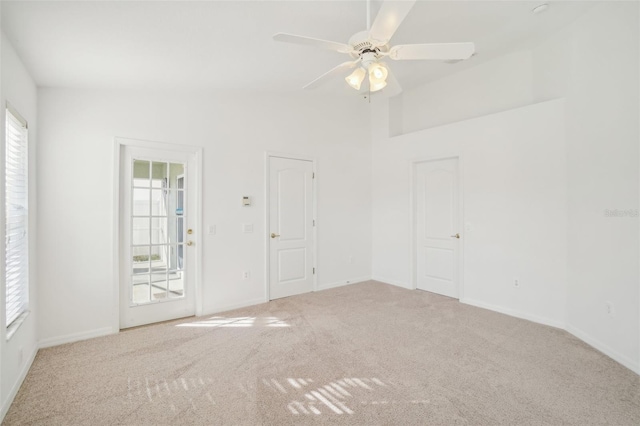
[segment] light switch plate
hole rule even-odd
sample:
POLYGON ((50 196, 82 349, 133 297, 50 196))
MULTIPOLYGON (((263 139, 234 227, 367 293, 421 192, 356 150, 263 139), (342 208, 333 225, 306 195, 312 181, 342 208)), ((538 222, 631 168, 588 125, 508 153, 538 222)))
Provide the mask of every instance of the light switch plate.
POLYGON ((242 228, 243 233, 253 233, 254 228, 253 225, 254 224, 244 224, 243 223, 242 228))

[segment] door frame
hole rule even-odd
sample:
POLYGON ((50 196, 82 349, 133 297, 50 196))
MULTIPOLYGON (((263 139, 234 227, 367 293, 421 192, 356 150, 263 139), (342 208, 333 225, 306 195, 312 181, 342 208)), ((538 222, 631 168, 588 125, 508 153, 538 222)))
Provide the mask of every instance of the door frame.
POLYGON ((317 230, 318 226, 317 213, 317 162, 315 158, 304 155, 297 155, 268 151, 265 154, 265 178, 264 197, 265 201, 264 238, 265 264, 264 276, 265 284, 265 302, 270 302, 270 296, 270 228, 270 161, 271 157, 295 160, 308 161, 312 162, 312 172, 314 176, 312 179, 312 215, 315 222, 312 232, 312 257, 314 268, 316 268, 316 272, 313 276, 313 292, 318 291, 317 284, 317 230))
POLYGON ((458 169, 457 173, 458 183, 458 227, 462 236, 460 240, 458 255, 458 301, 464 300, 464 244, 465 240, 464 219, 464 187, 463 158, 462 154, 456 153, 448 155, 424 157, 413 159, 409 161, 409 188, 409 209, 410 229, 409 236, 410 258, 409 265, 410 289, 417 290, 417 237, 416 233, 417 227, 416 207, 417 209, 416 192, 417 188, 416 181, 416 169, 418 164, 436 161, 455 159, 458 161, 458 169))
POLYGON ((194 257, 195 261, 194 279, 195 289, 195 315, 199 316, 203 314, 202 279, 202 251, 199 246, 203 243, 202 220, 202 197, 203 193, 202 172, 203 148, 201 147, 162 142, 142 140, 119 137, 114 137, 114 159, 113 180, 114 184, 113 201, 113 220, 112 261, 113 265, 112 272, 113 291, 112 308, 112 326, 115 333, 120 331, 120 247, 120 211, 121 205, 120 176, 122 163, 121 156, 124 147, 141 148, 188 153, 194 155, 195 161, 194 180, 193 184, 195 197, 195 228, 199 230, 196 236, 194 257))

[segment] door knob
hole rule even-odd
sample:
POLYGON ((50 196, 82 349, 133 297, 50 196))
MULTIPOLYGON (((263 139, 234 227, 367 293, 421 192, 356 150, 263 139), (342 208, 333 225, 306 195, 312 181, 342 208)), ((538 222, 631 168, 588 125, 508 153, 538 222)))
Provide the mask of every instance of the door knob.
POLYGON ((455 238, 460 239, 460 234, 458 233, 454 234, 456 235, 451 235, 452 238, 455 238))
POLYGON ((280 236, 280 235, 275 233, 271 233, 271 238, 275 238, 280 236))
POLYGON ((193 242, 191 241, 189 241, 185 244, 188 246, 192 246, 193 244, 193 242))

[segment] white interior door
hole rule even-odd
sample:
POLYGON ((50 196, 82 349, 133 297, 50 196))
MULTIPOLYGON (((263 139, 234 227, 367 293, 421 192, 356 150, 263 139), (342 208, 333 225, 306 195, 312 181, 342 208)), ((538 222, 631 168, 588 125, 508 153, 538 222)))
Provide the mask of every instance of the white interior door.
POLYGON ((270 276, 269 282, 270 300, 313 291, 313 276, 314 272, 313 257, 314 241, 313 228, 314 224, 313 211, 313 163, 310 161, 276 157, 269 157, 269 253, 270 276))
POLYGON ((195 224, 195 172, 195 155, 187 152, 167 151, 129 146, 123 146, 121 151, 120 170, 120 327, 125 328, 194 315, 195 311, 195 224))
POLYGON ((424 162, 416 164, 415 183, 416 216, 417 240, 416 244, 417 288, 455 298, 459 297, 459 254, 460 248, 459 207, 458 161, 456 158, 424 162))

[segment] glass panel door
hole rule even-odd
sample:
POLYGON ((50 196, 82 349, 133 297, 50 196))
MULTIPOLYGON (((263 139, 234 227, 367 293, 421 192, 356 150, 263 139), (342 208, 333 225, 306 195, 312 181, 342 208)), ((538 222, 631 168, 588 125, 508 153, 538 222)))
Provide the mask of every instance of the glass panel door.
POLYGON ((139 305, 184 298, 185 294, 184 266, 185 222, 185 164, 137 159, 132 159, 131 197, 131 244, 132 266, 130 283, 131 287, 131 305, 139 305))
POLYGON ((198 252, 199 247, 197 230, 199 205, 198 184, 198 152, 180 145, 157 144, 152 142, 126 140, 120 145, 118 245, 119 259, 119 295, 120 305, 119 320, 121 329, 194 315, 196 311, 198 252))

